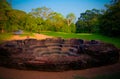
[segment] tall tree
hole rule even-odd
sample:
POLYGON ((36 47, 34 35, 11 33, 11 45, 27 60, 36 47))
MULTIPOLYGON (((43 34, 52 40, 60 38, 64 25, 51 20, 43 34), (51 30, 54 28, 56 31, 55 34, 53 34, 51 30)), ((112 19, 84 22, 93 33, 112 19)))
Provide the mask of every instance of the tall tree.
POLYGON ((17 10, 9 10, 7 13, 7 17, 8 19, 7 24, 8 24, 6 28, 7 29, 10 31, 19 30, 17 29, 22 29, 26 26, 24 25, 25 23, 25 18, 27 14, 23 11, 17 10))
POLYGON ((0 0, 0 28, 1 32, 4 32, 4 29, 6 25, 7 19, 8 21, 7 14, 8 10, 11 10, 12 9, 10 4, 5 0, 0 0))
POLYGON ((48 19, 51 21, 51 25, 55 27, 52 28, 55 28, 56 31, 60 31, 62 27, 63 29, 64 25, 65 22, 63 21, 65 20, 62 14, 55 12, 53 12, 53 16, 52 16, 48 19))
POLYGON ((81 13, 80 17, 79 17, 77 22, 76 23, 76 31, 79 32, 86 32, 90 33, 93 32, 97 32, 98 30, 98 26, 99 22, 98 19, 101 14, 101 11, 96 9, 91 9, 93 10, 87 10, 83 13, 81 13))
POLYGON ((29 13, 31 14, 35 17, 39 17, 45 20, 50 17, 52 12, 53 12, 50 8, 44 7, 40 7, 42 8, 31 9, 33 10, 29 13))
POLYGON ((73 22, 74 24, 74 22, 76 18, 74 14, 75 13, 69 13, 66 17, 68 26, 70 26, 73 22))
POLYGON ((109 6, 108 8, 107 6, 107 9, 103 15, 100 19, 100 25, 101 23, 100 28, 100 32, 105 35, 110 36, 115 36, 113 37, 118 36, 120 36, 120 30, 119 32, 120 26, 120 0, 114 0, 109 6))

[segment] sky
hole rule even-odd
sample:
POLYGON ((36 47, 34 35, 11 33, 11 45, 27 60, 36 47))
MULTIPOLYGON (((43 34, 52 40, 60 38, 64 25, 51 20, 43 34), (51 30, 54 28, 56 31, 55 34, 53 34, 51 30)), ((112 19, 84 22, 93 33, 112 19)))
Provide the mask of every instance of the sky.
POLYGON ((50 8, 54 11, 60 13, 65 16, 70 13, 74 13, 76 17, 76 18, 80 17, 80 13, 82 13, 86 11, 86 10, 90 10, 94 8, 98 9, 102 9, 106 8, 104 6, 105 4, 109 4, 111 0, 12 0, 12 6, 15 10, 16 9, 22 10, 28 13, 29 12, 33 9, 36 8, 46 6, 48 8, 50 8))

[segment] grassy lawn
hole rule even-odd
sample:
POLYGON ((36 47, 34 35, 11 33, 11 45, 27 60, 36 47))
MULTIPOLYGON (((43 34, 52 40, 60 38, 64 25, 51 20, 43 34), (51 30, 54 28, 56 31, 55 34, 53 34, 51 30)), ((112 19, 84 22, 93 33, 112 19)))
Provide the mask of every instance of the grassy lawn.
POLYGON ((41 34, 45 34, 46 35, 58 37, 67 38, 77 38, 87 40, 94 40, 92 39, 97 40, 99 40, 104 42, 113 44, 117 47, 120 48, 120 38, 114 38, 101 35, 97 34, 81 33, 76 33, 78 34, 74 33, 70 33, 56 32, 41 32, 41 34))
MULTIPOLYGON (((58 37, 67 38, 77 38, 87 40, 94 40, 92 39, 97 40, 99 40, 104 42, 113 44, 117 47, 120 48, 120 38, 114 38, 101 35, 97 34, 81 33, 76 33, 78 34, 73 33, 69 33, 57 32, 41 32, 41 34, 45 34, 46 35, 58 37)), ((5 40, 10 38, 13 34, 9 33, 3 33, 5 34, 0 34, 0 42, 4 41, 5 40)), ((34 36, 34 34, 32 33, 25 32, 24 34, 20 35, 21 37, 24 36, 29 35, 30 36, 34 36)))
MULTIPOLYGON (((41 34, 45 34, 46 35, 58 37, 67 38, 77 38, 87 40, 94 40, 92 39, 97 40, 99 40, 104 42, 113 44, 117 47, 120 48, 120 38, 116 38, 104 36, 102 35, 96 34, 82 33, 74 34, 76 33, 70 33, 56 32, 41 32, 41 34)), ((9 33, 1 33, 0 36, 0 42, 1 42, 5 40, 10 38, 13 34, 9 33)), ((25 33, 20 35, 21 37, 24 36, 29 35, 30 36, 34 36, 33 33, 31 33, 25 32, 25 33)))
POLYGON ((10 38, 12 35, 11 33, 0 33, 0 43, 5 40, 10 38))

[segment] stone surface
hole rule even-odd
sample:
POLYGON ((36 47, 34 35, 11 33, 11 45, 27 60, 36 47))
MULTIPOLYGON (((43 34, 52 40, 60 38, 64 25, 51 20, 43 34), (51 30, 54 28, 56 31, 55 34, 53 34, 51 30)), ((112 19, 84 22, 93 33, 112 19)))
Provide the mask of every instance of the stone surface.
POLYGON ((105 43, 98 41, 93 40, 89 41, 85 41, 81 39, 69 39, 53 38, 48 38, 44 40, 28 39, 24 40, 20 40, 8 41, 1 44, 0 45, 0 65, 3 66, 12 68, 23 69, 43 70, 48 71, 61 71, 75 69, 83 69, 93 67, 106 65, 116 63, 119 59, 119 52, 117 48, 114 45, 105 43))

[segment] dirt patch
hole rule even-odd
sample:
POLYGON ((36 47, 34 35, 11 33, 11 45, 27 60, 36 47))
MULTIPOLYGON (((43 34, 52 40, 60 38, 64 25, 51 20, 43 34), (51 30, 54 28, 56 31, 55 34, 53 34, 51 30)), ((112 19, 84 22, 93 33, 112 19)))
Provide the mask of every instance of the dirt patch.
POLYGON ((49 38, 54 38, 51 36, 49 36, 41 34, 34 33, 34 35, 32 36, 26 36, 14 35, 9 39, 7 40, 22 40, 30 38, 37 39, 39 40, 49 38))
POLYGON ((120 63, 118 63, 116 64, 107 66, 103 66, 98 68, 93 68, 82 70, 67 71, 61 72, 49 72, 35 71, 20 70, 12 69, 10 69, 2 67, 0 67, 0 77, 2 77, 8 79, 72 79, 76 76, 80 76, 89 78, 92 77, 97 76, 95 75, 109 74, 115 72, 120 72, 120 63))

